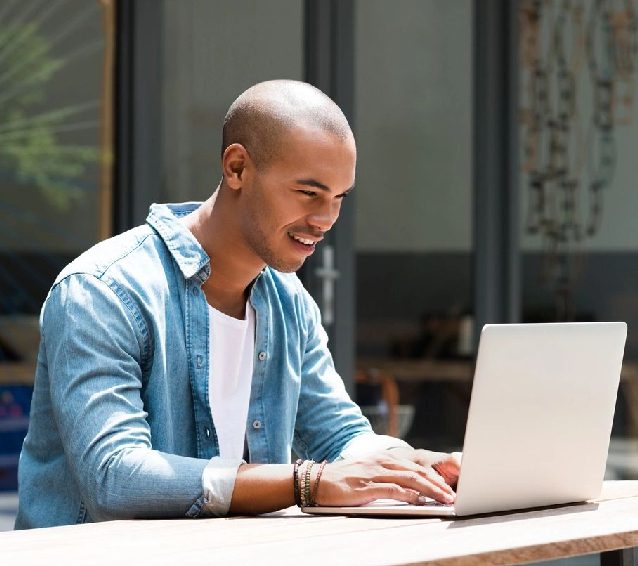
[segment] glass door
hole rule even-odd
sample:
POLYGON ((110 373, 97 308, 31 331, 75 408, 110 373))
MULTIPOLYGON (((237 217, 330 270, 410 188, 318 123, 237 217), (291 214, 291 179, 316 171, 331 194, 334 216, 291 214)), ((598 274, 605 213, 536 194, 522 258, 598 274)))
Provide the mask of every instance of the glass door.
POLYGON ((521 198, 522 320, 531 322, 558 321, 626 321, 629 327, 607 471, 609 479, 638 478, 638 237, 637 222, 638 194, 636 190, 638 130, 636 91, 638 84, 638 33, 635 2, 603 2, 542 3, 529 1, 520 3, 521 198))
POLYGON ((355 196, 355 214, 357 398, 378 431, 401 435, 415 446, 439 449, 459 448, 462 439, 473 370, 472 237, 472 1, 400 0, 391 4, 382 0, 360 0, 355 3, 355 119, 358 148, 358 166, 355 196))
POLYGON ((207 199, 215 189, 221 177, 219 154, 221 147, 221 130, 225 113, 237 95, 257 82, 273 79, 303 79, 303 3, 296 0, 276 0, 265 3, 245 0, 231 2, 190 0, 163 0, 161 4, 164 24, 162 43, 162 169, 161 202, 176 202, 207 199), (237 38, 237 29, 242 29, 241 40, 237 38))

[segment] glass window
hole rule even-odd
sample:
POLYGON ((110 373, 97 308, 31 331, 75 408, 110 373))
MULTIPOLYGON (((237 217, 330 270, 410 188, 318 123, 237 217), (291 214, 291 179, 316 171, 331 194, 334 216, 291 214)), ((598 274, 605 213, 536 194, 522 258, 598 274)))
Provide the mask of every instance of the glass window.
POLYGON ((382 0, 356 1, 355 119, 358 153, 356 192, 357 399, 378 429, 401 434, 416 446, 443 449, 461 446, 472 374, 472 216, 471 142, 472 136, 472 1, 402 0, 390 4, 382 0))
POLYGON ((163 5, 165 27, 163 57, 163 157, 164 177, 162 200, 172 202, 206 199, 215 189, 221 177, 220 167, 221 129, 226 111, 238 94, 255 83, 271 79, 303 79, 303 3, 296 0, 277 0, 266 2, 242 0, 232 2, 191 0, 172 1, 164 0, 163 5), (238 28, 242 32, 238 40, 238 28))
POLYGON ((56 275, 69 260, 111 232, 111 194, 114 8, 111 1, 68 0, 64 2, 42 2, 37 0, 4 1, 0 5, 0 489, 14 486, 17 455, 25 432, 30 393, 23 390, 32 383, 38 342, 38 315, 45 296, 56 275))
POLYGON ((520 93, 521 109, 522 273, 522 318, 526 321, 626 321, 628 334, 608 466, 608 478, 638 478, 638 331, 638 233, 636 219, 638 196, 635 185, 638 168, 635 154, 638 143, 638 121, 636 117, 636 91, 638 62, 636 20, 631 3, 521 3, 521 60, 520 93))

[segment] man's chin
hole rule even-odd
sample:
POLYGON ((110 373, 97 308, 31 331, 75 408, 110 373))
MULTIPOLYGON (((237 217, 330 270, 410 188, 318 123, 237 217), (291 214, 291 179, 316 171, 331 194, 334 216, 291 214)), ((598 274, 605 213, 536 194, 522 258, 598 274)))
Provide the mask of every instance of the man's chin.
POLYGON ((284 273, 293 273, 299 270, 303 265, 306 259, 299 261, 294 263, 290 262, 277 261, 268 263, 269 267, 277 271, 284 273))

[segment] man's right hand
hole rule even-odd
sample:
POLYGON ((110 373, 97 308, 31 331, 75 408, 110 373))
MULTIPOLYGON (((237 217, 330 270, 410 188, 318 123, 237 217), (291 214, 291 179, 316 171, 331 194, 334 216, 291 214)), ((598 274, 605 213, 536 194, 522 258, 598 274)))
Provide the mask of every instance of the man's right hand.
MULTIPOLYGON (((454 490, 431 465, 421 465, 408 458, 403 451, 386 450, 369 457, 357 459, 337 461, 326 465, 320 480, 316 498, 316 505, 329 506, 362 505, 378 499, 393 499, 413 504, 425 503, 425 498, 431 498, 442 503, 453 503, 455 498, 454 490)), ((458 460, 450 455, 444 461, 449 468, 457 465, 458 460)))

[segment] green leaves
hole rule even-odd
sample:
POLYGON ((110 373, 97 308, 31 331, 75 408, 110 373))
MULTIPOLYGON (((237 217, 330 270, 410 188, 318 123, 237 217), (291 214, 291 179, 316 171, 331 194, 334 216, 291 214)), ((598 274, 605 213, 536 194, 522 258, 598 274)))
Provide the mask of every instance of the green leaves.
POLYGON ((47 89, 59 70, 75 56, 73 52, 66 58, 52 56, 52 44, 33 23, 0 26, 0 169, 19 184, 36 186, 53 206, 61 210, 67 210, 74 201, 84 198, 85 192, 82 188, 82 181, 89 165, 96 163, 102 158, 110 163, 111 156, 102 154, 98 146, 69 143, 69 132, 96 129, 100 126, 97 116, 99 101, 62 106, 51 111, 46 99, 47 89))

